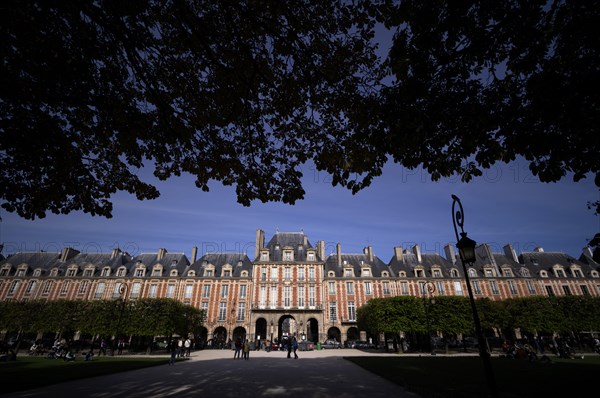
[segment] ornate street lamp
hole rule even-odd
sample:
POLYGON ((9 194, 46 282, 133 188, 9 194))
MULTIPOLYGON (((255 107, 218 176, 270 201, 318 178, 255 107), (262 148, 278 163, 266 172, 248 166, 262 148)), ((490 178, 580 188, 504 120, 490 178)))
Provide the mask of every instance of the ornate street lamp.
POLYGON ((486 349, 486 343, 482 332, 480 320, 477 310, 466 264, 471 267, 476 260, 475 251, 476 242, 468 237, 464 229, 464 211, 460 200, 456 195, 451 195, 453 200, 452 209, 452 214, 457 246, 461 260, 465 278, 474 322, 478 341, 479 354, 482 360, 487 382, 491 397, 496 398, 498 394, 497 390, 489 353, 486 349), (455 204, 459 205, 459 210, 455 211, 455 204), (460 240, 457 225, 460 227, 460 240))
POLYGON ((435 303, 433 295, 436 289, 434 283, 430 281, 426 281, 422 286, 423 302, 425 311, 426 321, 429 343, 431 355, 435 355, 435 349, 434 342, 432 336, 431 329, 430 312, 430 306, 435 303))

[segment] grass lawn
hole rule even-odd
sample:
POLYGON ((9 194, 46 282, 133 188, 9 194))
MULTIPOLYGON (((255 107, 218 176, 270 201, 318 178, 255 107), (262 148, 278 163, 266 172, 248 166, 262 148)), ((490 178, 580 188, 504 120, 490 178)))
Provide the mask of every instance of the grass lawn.
POLYGON ((42 356, 34 357, 20 354, 16 361, 0 362, 0 384, 2 388, 0 394, 36 388, 67 381, 132 370, 153 366, 167 364, 170 357, 111 357, 107 356, 96 357, 91 361, 84 361, 82 357, 78 356, 77 361, 67 362, 61 359, 48 359, 42 356))
MULTIPOLYGON (((351 357, 345 358, 351 361, 426 398, 452 397, 457 398, 481 398, 489 395, 481 359, 477 357, 438 357, 424 356, 422 357, 351 357)), ((590 355, 582 359, 561 359, 551 356, 551 363, 547 363, 492 357, 492 366, 499 394, 501 398, 564 397, 588 396, 590 391, 596 390, 598 378, 600 377, 600 356, 590 355)))

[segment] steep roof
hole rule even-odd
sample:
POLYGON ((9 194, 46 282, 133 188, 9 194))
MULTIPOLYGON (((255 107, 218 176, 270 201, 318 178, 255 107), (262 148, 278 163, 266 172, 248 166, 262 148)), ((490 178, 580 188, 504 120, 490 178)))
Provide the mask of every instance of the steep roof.
POLYGON ((391 272, 388 266, 380 258, 375 255, 374 254, 370 260, 369 254, 340 254, 341 259, 338 263, 338 254, 333 254, 328 256, 325 262, 325 274, 327 274, 331 271, 335 271, 335 276, 339 277, 343 276, 343 269, 351 266, 354 270, 354 275, 358 276, 361 275, 361 268, 365 265, 370 265, 371 271, 373 277, 381 277, 383 271, 391 272))
POLYGON ((251 261, 245 253, 207 253, 189 267, 189 270, 194 270, 197 275, 203 275, 203 271, 206 266, 211 265, 215 266, 215 271, 214 275, 218 276, 222 275, 223 267, 228 264, 232 267, 232 277, 240 277, 242 271, 247 271, 249 276, 251 275, 252 269, 252 265, 251 261))
POLYGON ((268 243, 265 248, 269 249, 271 261, 283 261, 283 254, 282 249, 287 248, 294 250, 294 261, 307 261, 307 249, 314 249, 308 240, 308 237, 302 232, 276 232, 268 243))

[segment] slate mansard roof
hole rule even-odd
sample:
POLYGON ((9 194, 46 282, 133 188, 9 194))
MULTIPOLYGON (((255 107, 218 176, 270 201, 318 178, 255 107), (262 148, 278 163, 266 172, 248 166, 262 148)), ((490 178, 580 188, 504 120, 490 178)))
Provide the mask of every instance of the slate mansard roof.
POLYGON ((265 247, 270 253, 270 261, 277 262, 283 261, 283 249, 290 249, 294 251, 294 256, 293 254, 294 261, 307 261, 307 250, 316 250, 310 243, 307 236, 302 232, 276 232, 265 247))
POLYGON ((243 271, 247 271, 247 275, 251 275, 252 269, 252 263, 246 254, 242 253, 209 253, 204 255, 197 261, 190 265, 188 272, 192 270, 198 275, 200 276, 204 275, 204 269, 208 266, 214 267, 214 276, 220 276, 225 266, 231 266, 232 272, 232 277, 240 277, 243 271))

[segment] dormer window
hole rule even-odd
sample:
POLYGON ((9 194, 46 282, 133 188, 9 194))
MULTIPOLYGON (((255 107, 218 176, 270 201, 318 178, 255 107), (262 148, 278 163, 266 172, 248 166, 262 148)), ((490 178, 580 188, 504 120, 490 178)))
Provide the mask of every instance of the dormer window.
POLYGON ((491 268, 485 268, 484 271, 484 275, 487 277, 494 277, 495 275, 495 273, 493 269, 491 268))
POLYGON ((75 277, 77 273, 77 268, 69 268, 67 271, 66 276, 69 277, 75 277))
POLYGON ((196 274, 194 270, 190 270, 189 272, 188 270, 187 276, 190 277, 195 277, 196 274))
POLYGON ((335 275, 334 271, 329 271, 328 273, 328 277, 332 277, 331 278, 335 277, 335 275))
POLYGON ((241 272, 241 277, 248 277, 248 271, 244 270, 241 272))
POLYGON ((283 261, 293 261, 293 251, 289 250, 285 250, 283 253, 283 261))
POLYGON ((143 277, 145 276, 145 272, 146 270, 144 266, 138 266, 135 271, 135 276, 138 277, 143 277))
POLYGON ((214 275, 214 266, 207 266, 204 271, 204 276, 207 277, 213 277, 214 275))
POLYGON ((553 270, 554 270, 554 273, 555 277, 560 278, 566 278, 566 276, 565 272, 563 268, 558 266, 555 266, 553 270))
POLYGON ((594 270, 592 271, 591 271, 590 275, 592 276, 590 277, 597 278, 599 277, 599 275, 598 271, 594 270))
POLYGON ((583 273, 580 268, 571 267, 571 272, 574 278, 583 278, 583 273))
POLYGON ((545 278, 549 277, 548 276, 548 275, 547 271, 543 270, 541 271, 540 272, 540 277, 545 278))
POLYGON ((170 272, 170 276, 172 277, 176 277, 178 275, 178 271, 176 269, 172 269, 170 272))
POLYGON ((364 277, 370 277, 371 275, 371 270, 368 268, 363 268, 361 271, 361 276, 364 277))
POLYGON ((24 267, 22 267, 18 269, 15 276, 20 277, 21 277, 25 276, 26 272, 26 268, 24 267))
POLYGON ((223 277, 231 277, 232 275, 232 271, 228 269, 227 270, 223 270, 223 277))
POLYGON ((126 271, 127 271, 125 267, 119 267, 119 269, 117 271, 117 276, 122 277, 126 276, 126 271))
POLYGON ((110 276, 110 269, 109 267, 105 267, 102 269, 101 276, 105 277, 103 276, 110 276))
POLYGON ((513 275, 512 270, 509 268, 503 268, 502 271, 503 276, 506 277, 512 277, 513 275))
POLYGON ((243 261, 241 260, 239 260, 237 264, 238 267, 242 267, 243 265, 243 261))
POLYGON ((313 252, 308 252, 307 255, 307 261, 314 261, 316 260, 315 255, 315 253, 313 252))
POLYGON ((344 276, 347 277, 353 277, 353 269, 351 268, 345 268, 344 271, 344 276))
POLYGON ((94 273, 94 269, 92 268, 86 268, 83 273, 83 276, 86 277, 92 277, 94 273))
POLYGON ((473 268, 469 268, 468 273, 470 277, 477 277, 478 275, 477 276, 477 271, 473 268))
POLYGON ((450 275, 452 278, 456 278, 459 277, 459 272, 456 268, 452 268, 450 271, 450 275))
POLYGON ((441 278, 442 276, 441 270, 437 269, 433 269, 432 272, 432 276, 435 278, 441 278))
POLYGON ((35 271, 34 269, 33 275, 34 277, 38 277, 41 276, 42 270, 40 269, 36 269, 35 271))
POLYGON ((54 277, 58 276, 58 270, 57 268, 53 268, 50 272, 50 276, 53 277, 54 277))
POLYGON ((265 251, 261 253, 261 261, 268 261, 269 259, 269 252, 267 251, 265 251))
POLYGON ((526 277, 530 277, 530 273, 528 269, 524 267, 523 266, 520 270, 520 272, 521 276, 526 277))
POLYGON ((383 277, 389 277, 389 273, 387 271, 383 271, 381 275, 383 277))
POLYGON ((7 266, 0 269, 0 276, 8 276, 10 271, 10 268, 7 266))
POLYGON ((152 272, 152 276, 155 277, 162 276, 162 270, 163 270, 161 265, 157 265, 153 268, 152 272))
POLYGON ((400 277, 406 278, 406 274, 407 275, 405 271, 400 271, 399 274, 400 277))

